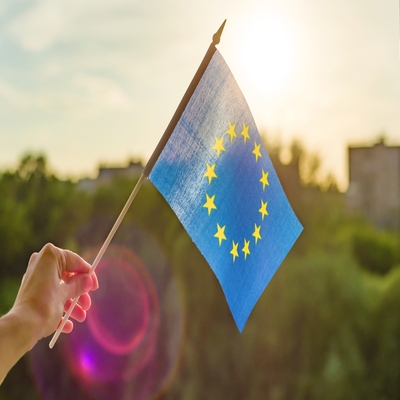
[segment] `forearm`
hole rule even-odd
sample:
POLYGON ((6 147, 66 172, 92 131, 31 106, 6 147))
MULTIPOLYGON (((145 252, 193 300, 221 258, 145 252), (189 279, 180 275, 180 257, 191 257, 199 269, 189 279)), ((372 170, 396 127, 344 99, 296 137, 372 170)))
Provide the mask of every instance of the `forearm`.
POLYGON ((0 318, 0 385, 11 368, 16 364, 19 359, 35 345, 37 336, 35 326, 35 322, 32 317, 30 318, 19 310, 12 309, 9 313, 0 318))

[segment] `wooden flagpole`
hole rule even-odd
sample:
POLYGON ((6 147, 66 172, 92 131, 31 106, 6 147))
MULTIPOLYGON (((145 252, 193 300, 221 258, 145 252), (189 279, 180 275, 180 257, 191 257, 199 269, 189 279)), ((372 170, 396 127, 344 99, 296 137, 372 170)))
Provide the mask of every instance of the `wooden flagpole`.
MULTIPOLYGON (((220 38, 226 22, 226 19, 219 29, 213 36, 212 41, 198 69, 186 91, 181 101, 172 118, 158 144, 153 152, 131 194, 98 253, 89 272, 89 276, 93 273, 108 247, 138 192, 144 181, 148 176, 167 142, 179 120, 195 90, 209 63, 216 50, 216 45, 220 42, 220 38)), ((49 347, 52 348, 56 342, 73 310, 78 303, 79 297, 76 297, 73 301, 69 308, 63 317, 62 321, 49 343, 49 347)))

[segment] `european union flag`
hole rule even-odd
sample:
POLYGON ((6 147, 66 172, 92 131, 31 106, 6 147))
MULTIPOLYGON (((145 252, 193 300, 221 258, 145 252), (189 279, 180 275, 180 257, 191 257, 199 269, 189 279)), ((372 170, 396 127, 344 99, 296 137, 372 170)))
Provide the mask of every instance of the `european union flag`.
POLYGON ((247 103, 226 63, 219 52, 215 52, 173 132, 152 169, 148 177, 171 206, 184 227, 211 267, 220 282, 238 329, 242 330, 253 308, 267 285, 303 229, 292 209, 285 195, 267 152, 263 145, 247 103))

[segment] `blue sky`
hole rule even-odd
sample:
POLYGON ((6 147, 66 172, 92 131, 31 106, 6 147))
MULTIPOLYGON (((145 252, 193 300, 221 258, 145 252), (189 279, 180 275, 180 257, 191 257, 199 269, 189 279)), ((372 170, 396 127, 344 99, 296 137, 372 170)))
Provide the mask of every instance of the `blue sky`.
POLYGON ((325 169, 332 171, 345 189, 347 181, 347 144, 371 144, 384 130, 389 144, 400 144, 399 4, 397 0, 279 0, 211 0, 194 1, 172 0, 143 1, 131 0, 0 0, 0 168, 13 167, 25 151, 41 151, 46 153, 53 168, 61 175, 75 177, 94 174, 99 163, 125 163, 131 156, 147 159, 164 131, 211 40, 212 35, 226 17, 227 22, 219 48, 236 78, 249 104, 259 129, 287 144, 294 137, 300 138, 308 149, 319 152, 325 169))

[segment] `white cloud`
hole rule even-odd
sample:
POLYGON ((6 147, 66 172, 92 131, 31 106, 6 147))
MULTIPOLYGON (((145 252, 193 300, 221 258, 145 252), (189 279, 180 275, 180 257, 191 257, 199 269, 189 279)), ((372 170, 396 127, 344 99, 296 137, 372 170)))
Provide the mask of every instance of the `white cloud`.
POLYGON ((170 12, 174 9, 173 2, 168 5, 161 1, 154 3, 143 2, 128 0, 87 0, 83 1, 77 0, 37 0, 33 5, 15 18, 9 23, 7 28, 10 35, 26 50, 37 52, 46 50, 57 44, 74 42, 83 43, 87 41, 101 42, 103 45, 116 43, 138 41, 144 44, 159 34, 163 27, 167 36, 171 34, 171 26, 163 22, 170 16, 170 12), (160 15, 164 11, 169 11, 165 15, 160 15), (156 19, 158 24, 153 25, 156 19))
POLYGON ((20 109, 31 110, 39 110, 45 112, 67 115, 78 117, 92 117, 115 109, 128 110, 133 108, 133 101, 117 83, 110 79, 82 74, 77 74, 72 80, 71 86, 65 91, 58 91, 54 92, 48 91, 43 93, 29 92, 25 92, 0 79, 0 98, 7 104, 20 109))
POLYGON ((82 74, 80 74, 74 77, 73 82, 74 85, 85 90, 87 97, 87 102, 92 104, 90 110, 98 109, 99 111, 104 109, 113 108, 130 109, 132 106, 132 101, 117 83, 109 79, 93 76, 82 74))
POLYGON ((52 45, 55 41, 61 37, 65 28, 68 23, 69 15, 63 9, 62 2, 54 2, 47 0, 39 0, 32 7, 14 19, 8 26, 8 31, 20 44, 24 48, 31 51, 40 51, 52 45))

